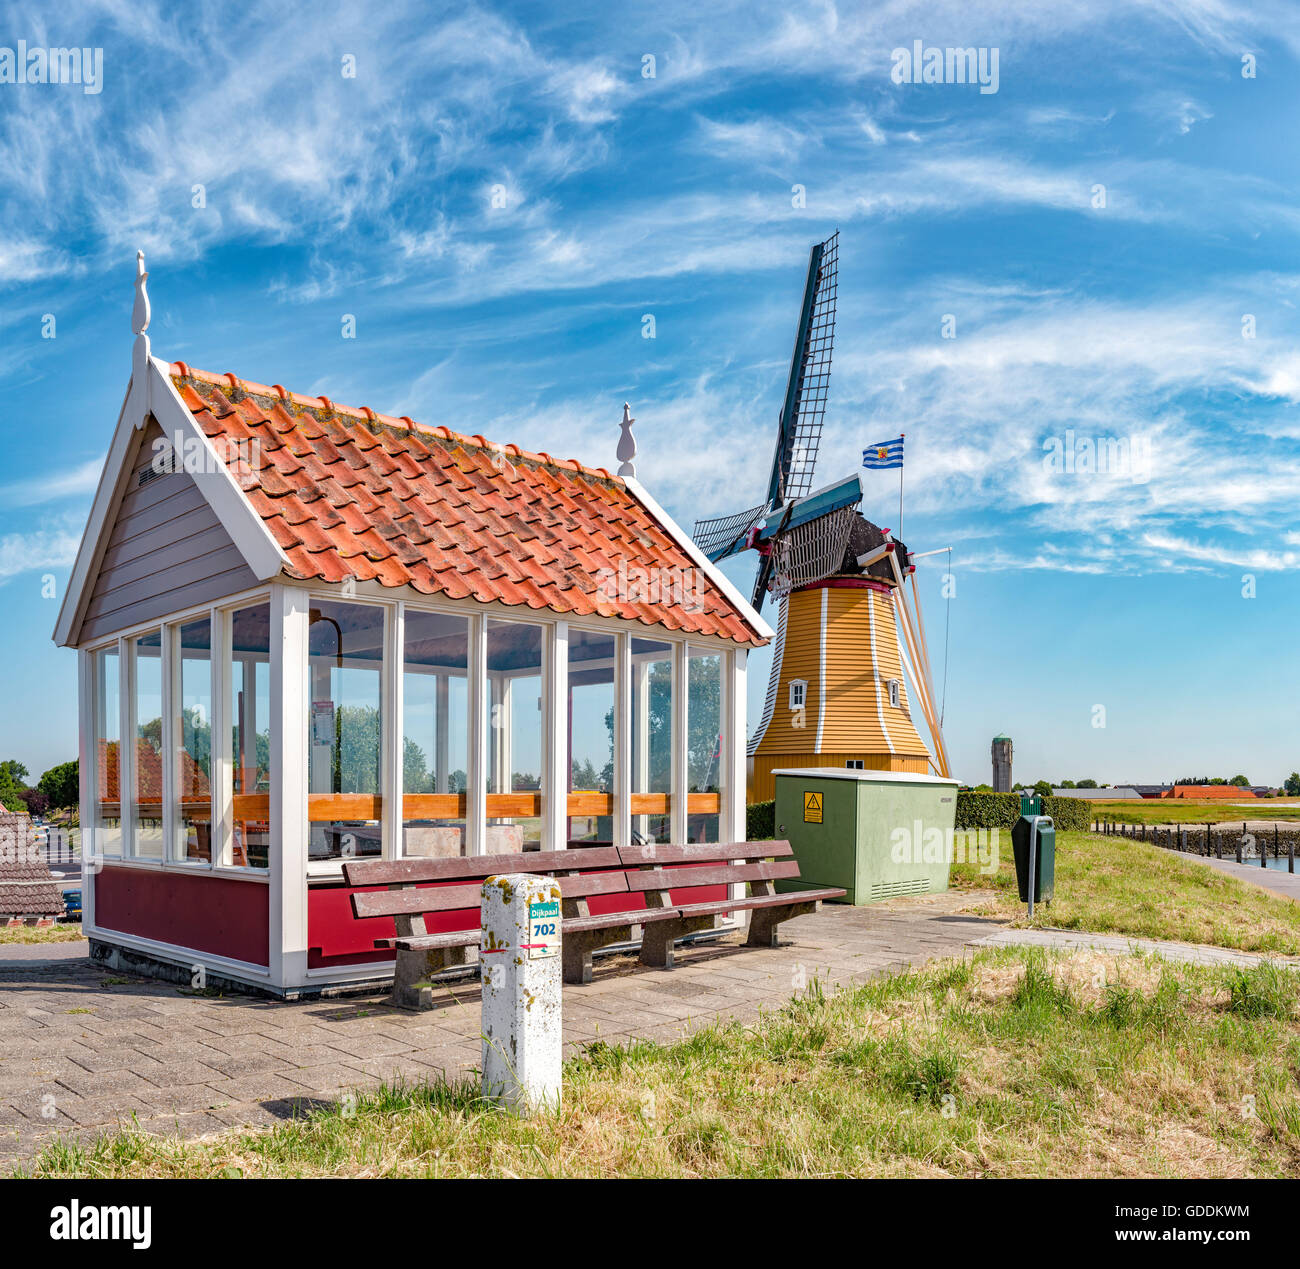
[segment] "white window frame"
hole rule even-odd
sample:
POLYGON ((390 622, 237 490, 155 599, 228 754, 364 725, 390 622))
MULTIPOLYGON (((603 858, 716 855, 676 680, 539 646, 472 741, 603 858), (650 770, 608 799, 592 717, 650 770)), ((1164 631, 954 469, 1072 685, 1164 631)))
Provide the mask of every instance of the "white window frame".
POLYGON ((887 680, 888 700, 891 707, 897 708, 901 708, 902 701, 901 692, 901 684, 899 679, 892 678, 887 680))
POLYGON ((806 708, 808 681, 804 679, 791 679, 789 683, 788 707, 792 711, 806 708))

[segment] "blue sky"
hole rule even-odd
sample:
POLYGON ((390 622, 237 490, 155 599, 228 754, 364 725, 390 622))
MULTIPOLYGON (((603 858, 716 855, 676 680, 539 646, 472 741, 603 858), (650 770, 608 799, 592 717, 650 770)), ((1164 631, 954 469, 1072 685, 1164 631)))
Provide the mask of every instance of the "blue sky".
MULTIPOLYGON (((154 5, 106 0, 44 8, 0 5, 0 45, 102 46, 104 88, 0 83, 0 411, 7 451, 0 483, 0 751, 39 771, 75 753, 75 657, 50 643, 58 602, 41 595, 47 573, 62 591, 129 374, 134 251, 147 251, 155 354, 612 467, 623 400, 634 406, 640 478, 684 524, 761 500, 809 244, 840 228, 840 317, 819 484, 853 471, 863 444, 907 431, 908 544, 954 548, 945 729, 958 776, 986 780, 991 735, 1013 735, 1018 777, 1156 781, 1203 772, 1277 782, 1300 763, 1294 667, 1300 608, 1300 344, 1296 119, 1300 10, 1282 3, 1193 3, 572 4, 549 16, 538 6, 154 5), (892 50, 914 42, 999 50, 999 88, 892 82, 892 50), (1139 460, 1106 472, 1048 469, 1048 446, 1122 441, 1139 460)), ((945 616, 938 557, 920 565, 931 652, 939 672, 945 616)), ((894 474, 868 473, 868 516, 896 528, 894 474)), ((767 655, 753 658, 752 722, 766 678, 767 655)))

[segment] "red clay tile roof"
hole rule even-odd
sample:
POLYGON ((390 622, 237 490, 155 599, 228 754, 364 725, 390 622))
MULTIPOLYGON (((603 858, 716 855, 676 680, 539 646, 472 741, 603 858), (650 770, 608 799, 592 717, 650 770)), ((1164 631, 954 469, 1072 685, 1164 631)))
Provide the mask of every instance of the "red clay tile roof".
POLYGON ((1232 785, 1176 785, 1167 793, 1161 796, 1172 798, 1198 800, 1224 799, 1239 800, 1253 799, 1256 795, 1250 789, 1232 785))
POLYGON ((618 617, 755 646, 767 642, 619 478, 604 471, 455 433, 298 394, 196 370, 179 361, 171 366, 171 379, 204 433, 213 441, 254 442, 252 472, 240 477, 236 447, 222 455, 289 561, 288 577, 338 582, 350 577, 435 594, 568 614, 618 617), (622 567, 649 573, 640 595, 630 585, 625 600, 599 574, 622 567))
POLYGON ((60 889, 35 843, 35 835, 28 816, 23 813, 0 813, 0 919, 30 917, 55 917, 63 915, 65 906, 60 889))

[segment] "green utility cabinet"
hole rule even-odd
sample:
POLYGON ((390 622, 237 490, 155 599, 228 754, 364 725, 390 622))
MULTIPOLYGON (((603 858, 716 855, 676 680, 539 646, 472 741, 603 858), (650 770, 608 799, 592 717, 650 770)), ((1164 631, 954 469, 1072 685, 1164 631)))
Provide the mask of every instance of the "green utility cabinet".
POLYGON ((846 902, 861 905, 905 895, 940 892, 947 889, 958 785, 956 780, 921 774, 832 768, 778 769, 775 773, 775 837, 790 841, 801 871, 798 881, 776 883, 781 890, 834 886, 846 889, 846 902))

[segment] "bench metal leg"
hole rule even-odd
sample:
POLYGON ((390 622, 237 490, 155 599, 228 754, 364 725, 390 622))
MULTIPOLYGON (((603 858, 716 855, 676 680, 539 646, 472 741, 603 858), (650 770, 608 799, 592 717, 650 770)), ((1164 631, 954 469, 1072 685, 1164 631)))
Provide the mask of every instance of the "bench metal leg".
POLYGON ((433 1009, 433 985, 430 980, 432 975, 451 968, 470 966, 477 963, 477 947, 453 947, 423 951, 398 950, 394 972, 394 986, 389 1002, 396 1007, 410 1010, 425 1011, 433 1009))
POLYGON ((592 981, 592 957, 595 950, 611 944, 630 941, 630 926, 616 926, 603 929, 565 935, 563 939, 563 977, 565 982, 571 984, 586 984, 592 981))
POLYGON ((690 933, 716 928, 716 919, 713 915, 645 923, 643 930, 640 957, 641 963, 649 967, 672 969, 674 965, 674 942, 690 933))
POLYGON ((816 912, 821 904, 816 901, 785 906, 753 909, 751 913, 748 932, 744 946, 776 948, 779 944, 778 928, 781 923, 800 915, 816 912))
POLYGON ((583 934, 564 938, 562 947, 563 965, 563 981, 569 984, 587 984, 591 982, 593 972, 592 961, 593 945, 583 934))

